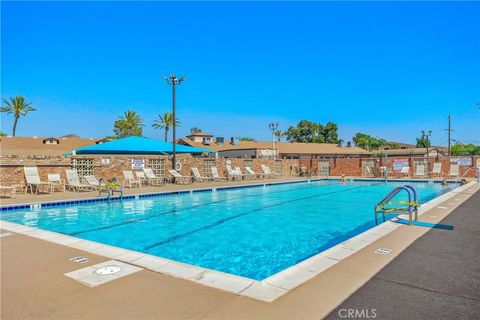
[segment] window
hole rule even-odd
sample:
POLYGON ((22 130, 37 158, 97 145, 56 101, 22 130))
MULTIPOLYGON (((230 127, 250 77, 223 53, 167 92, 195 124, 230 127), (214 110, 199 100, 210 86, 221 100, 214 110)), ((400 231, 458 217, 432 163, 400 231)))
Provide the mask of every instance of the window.
POLYGON ((211 168, 215 166, 215 160, 213 159, 205 159, 204 162, 204 176, 212 176, 212 173, 211 168))
POLYGON ((77 172, 79 177, 82 177, 86 175, 94 175, 94 159, 92 158, 73 158, 71 164, 72 169, 76 169, 77 172))
POLYGON ((152 169, 153 173, 158 177, 164 177, 165 175, 165 159, 148 159, 148 167, 152 169))

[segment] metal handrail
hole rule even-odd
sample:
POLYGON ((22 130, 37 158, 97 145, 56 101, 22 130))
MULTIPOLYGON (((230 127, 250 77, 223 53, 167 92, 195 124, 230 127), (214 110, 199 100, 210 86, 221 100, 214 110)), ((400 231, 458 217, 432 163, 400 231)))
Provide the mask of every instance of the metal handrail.
POLYGON ((384 205, 392 199, 396 195, 404 189, 408 194, 408 206, 409 220, 409 224, 413 224, 413 220, 412 216, 414 212, 415 216, 415 222, 418 218, 418 201, 416 189, 409 185, 403 185, 395 188, 391 191, 380 201, 376 204, 375 209, 375 222, 378 226, 378 213, 382 213, 383 222, 385 222, 385 210, 383 210, 382 205, 384 205))

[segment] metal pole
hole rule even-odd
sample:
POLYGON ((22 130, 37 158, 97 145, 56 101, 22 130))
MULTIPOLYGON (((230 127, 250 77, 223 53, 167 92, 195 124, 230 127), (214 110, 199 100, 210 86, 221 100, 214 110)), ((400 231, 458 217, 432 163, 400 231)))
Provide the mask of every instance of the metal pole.
POLYGON ((274 128, 272 131, 272 136, 273 152, 273 157, 274 161, 276 158, 275 147, 275 143, 274 128))
POLYGON ((172 169, 175 170, 176 168, 176 90, 175 92, 176 86, 176 78, 174 74, 171 75, 172 85, 172 98, 173 128, 172 137, 173 135, 173 150, 172 165, 172 169))
POLYGON ((448 132, 448 155, 450 158, 451 152, 451 115, 449 115, 448 118, 448 130, 447 128, 448 132))

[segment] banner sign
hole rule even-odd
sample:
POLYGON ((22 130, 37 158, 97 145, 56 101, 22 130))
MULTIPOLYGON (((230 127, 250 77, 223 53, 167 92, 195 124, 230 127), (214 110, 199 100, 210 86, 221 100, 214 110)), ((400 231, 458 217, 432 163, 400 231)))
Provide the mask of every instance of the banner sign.
POLYGON ((457 163, 461 166, 472 166, 472 158, 470 157, 457 157, 455 158, 450 158, 450 162, 453 163, 457 163))
POLYGON ((407 158, 401 158, 399 159, 394 159, 393 167, 393 171, 396 173, 399 173, 402 169, 404 167, 409 167, 409 159, 407 158))
POLYGON ((132 159, 131 162, 131 168, 134 170, 143 170, 144 168, 145 160, 143 159, 132 159))

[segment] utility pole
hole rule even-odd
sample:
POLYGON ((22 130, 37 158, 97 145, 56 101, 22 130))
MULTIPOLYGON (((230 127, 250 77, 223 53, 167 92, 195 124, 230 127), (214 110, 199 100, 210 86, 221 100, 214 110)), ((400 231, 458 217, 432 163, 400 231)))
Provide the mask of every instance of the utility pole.
POLYGON ((279 125, 279 123, 277 122, 273 122, 269 124, 269 128, 272 132, 272 136, 273 154, 273 159, 276 159, 275 144, 275 132, 277 129, 279 125))
POLYGON ((448 115, 448 129, 446 129, 448 132, 448 155, 450 158, 451 152, 451 133, 453 130, 451 128, 451 115, 448 115))
POLYGON ((181 84, 186 78, 185 76, 178 77, 174 74, 172 73, 169 77, 163 76, 163 78, 167 83, 167 84, 172 86, 172 103, 173 125, 173 129, 172 131, 173 141, 172 166, 172 169, 175 170, 176 168, 176 86, 181 84))

